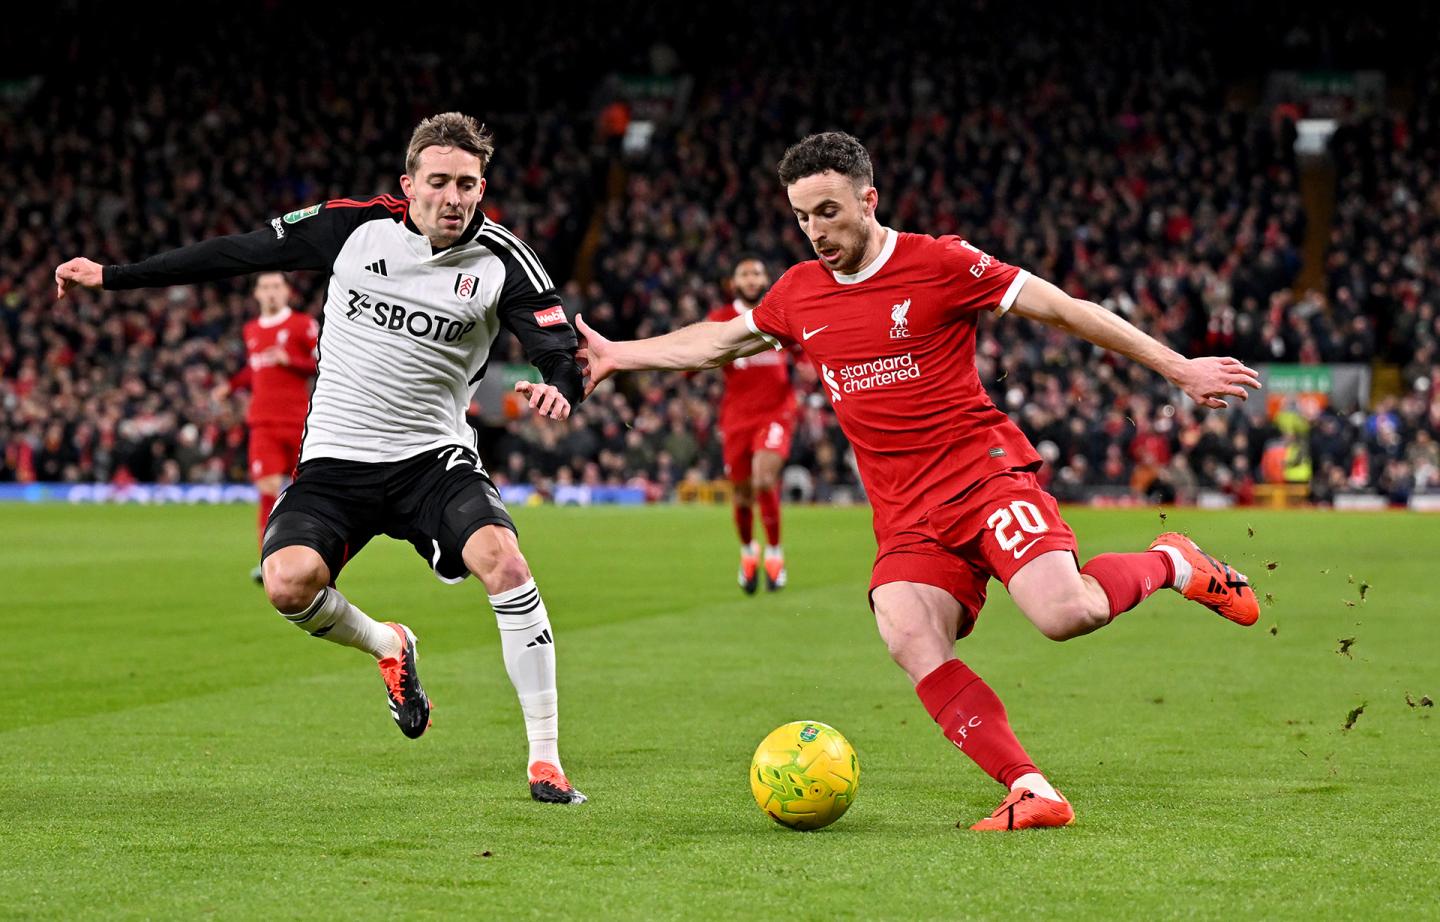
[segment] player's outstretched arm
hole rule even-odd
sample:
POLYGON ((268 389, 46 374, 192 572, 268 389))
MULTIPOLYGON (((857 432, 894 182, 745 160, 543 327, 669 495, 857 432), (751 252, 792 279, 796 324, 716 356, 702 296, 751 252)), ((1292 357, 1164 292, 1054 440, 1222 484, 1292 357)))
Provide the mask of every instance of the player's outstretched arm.
POLYGON ((83 287, 119 290, 199 283, 265 270, 328 269, 338 249, 337 240, 343 242, 343 232, 354 216, 346 214, 338 218, 322 212, 297 226, 286 226, 280 218, 274 219, 269 227, 249 233, 220 236, 158 254, 134 264, 102 265, 84 257, 69 260, 56 268, 57 297, 63 298, 72 288, 83 287))
POLYGON ((635 341, 611 341, 595 331, 577 314, 575 322, 583 340, 577 357, 585 374, 585 395, 590 394, 599 383, 617 372, 645 370, 696 370, 720 367, 742 357, 757 354, 769 348, 767 343, 749 329, 742 315, 723 322, 700 322, 661 336, 635 341))
POLYGON ((1010 311, 1065 331, 1106 349, 1126 356, 1159 373, 1181 389, 1199 405, 1217 409, 1228 407, 1225 397, 1248 398, 1247 389, 1260 389, 1258 373, 1231 357, 1186 358, 1135 327, 1122 317, 1096 304, 1071 297, 1050 282, 1032 276, 1023 285, 1010 311))

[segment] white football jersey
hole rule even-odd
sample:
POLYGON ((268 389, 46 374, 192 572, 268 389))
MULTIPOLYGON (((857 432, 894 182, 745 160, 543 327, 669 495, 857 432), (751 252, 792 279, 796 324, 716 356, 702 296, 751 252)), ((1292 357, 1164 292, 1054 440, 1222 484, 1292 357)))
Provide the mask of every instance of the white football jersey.
POLYGON ((465 418, 471 394, 484 371, 492 344, 502 324, 519 338, 529 359, 574 403, 579 403, 580 374, 574 363, 577 340, 551 279, 532 250, 502 226, 479 214, 457 243, 437 253, 409 219, 407 202, 388 195, 366 200, 334 200, 273 219, 267 230, 211 240, 128 266, 107 266, 105 286, 112 289, 195 281, 266 269, 330 269, 318 350, 318 371, 306 421, 300 461, 326 457, 367 462, 401 461, 432 449, 453 445, 475 446, 475 437, 465 418))

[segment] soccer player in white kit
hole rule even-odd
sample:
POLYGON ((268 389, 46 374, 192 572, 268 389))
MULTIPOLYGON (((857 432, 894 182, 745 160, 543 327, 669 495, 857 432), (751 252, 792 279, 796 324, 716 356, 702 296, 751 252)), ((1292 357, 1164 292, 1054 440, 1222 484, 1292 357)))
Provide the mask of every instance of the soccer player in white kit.
POLYGON ((545 383, 520 382, 516 387, 544 417, 563 421, 583 396, 583 382, 575 358, 577 340, 552 281, 531 248, 479 211, 494 141, 476 119, 454 112, 427 117, 413 132, 400 184, 405 196, 331 200, 276 217, 259 231, 207 240, 128 265, 103 266, 85 258, 72 259, 56 269, 58 295, 78 286, 113 290, 195 283, 264 270, 329 270, 318 366, 296 478, 276 502, 266 529, 261 562, 267 597, 283 617, 313 636, 364 650, 378 660, 393 718, 406 737, 418 738, 430 724, 430 702, 418 679, 415 635, 406 625, 372 620, 334 587, 341 569, 374 535, 409 540, 441 580, 458 583, 471 573, 484 585, 499 625, 504 661, 524 713, 529 743, 528 778, 533 799, 556 803, 584 803, 560 766, 553 629, 506 508, 481 462, 465 413, 474 386, 483 376, 493 341, 502 325, 518 338, 545 383))

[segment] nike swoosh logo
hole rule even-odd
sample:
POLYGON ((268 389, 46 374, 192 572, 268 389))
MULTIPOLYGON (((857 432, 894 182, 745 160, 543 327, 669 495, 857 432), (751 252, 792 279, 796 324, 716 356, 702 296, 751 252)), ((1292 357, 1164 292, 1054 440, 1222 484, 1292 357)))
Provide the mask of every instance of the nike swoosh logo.
POLYGON ((1036 543, 1041 540, 1039 537, 1030 542, 1013 552, 1015 559, 1019 559, 1036 543))
POLYGON ((802 339, 806 341, 828 328, 828 324, 811 331, 812 330, 806 330, 802 328, 802 339))

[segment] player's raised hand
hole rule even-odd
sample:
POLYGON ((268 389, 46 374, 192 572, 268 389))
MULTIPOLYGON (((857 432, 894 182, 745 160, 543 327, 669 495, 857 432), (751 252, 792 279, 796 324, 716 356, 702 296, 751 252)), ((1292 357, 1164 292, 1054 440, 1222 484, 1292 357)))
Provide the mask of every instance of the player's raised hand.
POLYGON ((569 402, 556 387, 546 384, 539 384, 527 381, 518 381, 515 385, 515 391, 528 398, 529 406, 542 416, 556 420, 564 420, 569 417, 571 408, 569 402))
POLYGON ((617 369, 611 353, 611 342, 588 325, 578 313, 575 318, 575 324, 581 336, 581 344, 577 354, 577 362, 584 376, 584 394, 588 397, 599 383, 614 374, 617 369))
POLYGON ((1173 381, 1192 399, 1201 406, 1214 409, 1228 408, 1226 397, 1235 397, 1243 401, 1249 398, 1247 389, 1258 390, 1261 386, 1258 373, 1234 358, 1226 357, 1202 357, 1187 360, 1173 381))
POLYGON ((60 265, 54 273, 57 286, 57 298, 63 298, 70 289, 77 287, 100 288, 103 282, 103 266, 93 261, 79 256, 60 265))

